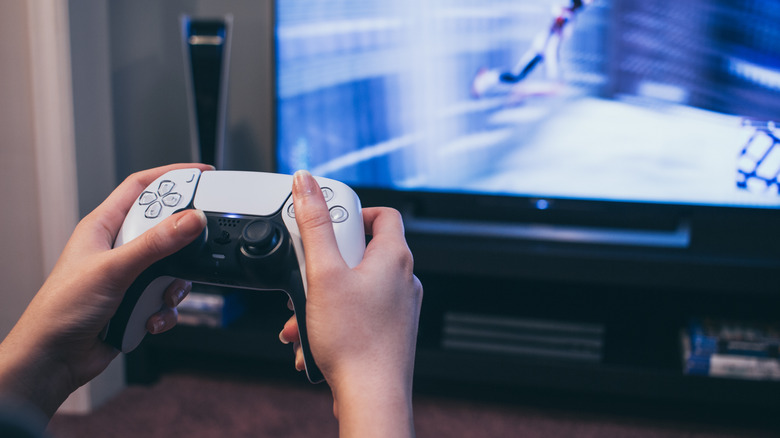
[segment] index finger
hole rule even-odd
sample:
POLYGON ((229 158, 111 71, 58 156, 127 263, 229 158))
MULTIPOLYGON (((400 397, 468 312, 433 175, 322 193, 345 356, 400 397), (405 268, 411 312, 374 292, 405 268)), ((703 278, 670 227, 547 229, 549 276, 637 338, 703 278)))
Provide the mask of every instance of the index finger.
POLYGON ((392 208, 384 207, 372 207, 363 209, 363 217, 365 229, 365 233, 372 236, 389 234, 397 238, 399 237, 404 238, 404 228, 402 216, 398 211, 392 208))
POLYGON ((363 216, 365 227, 365 234, 373 236, 367 247, 364 259, 374 260, 374 259, 386 261, 396 257, 403 263, 413 264, 413 259, 405 237, 403 221, 401 214, 396 209, 385 207, 363 208, 363 216))

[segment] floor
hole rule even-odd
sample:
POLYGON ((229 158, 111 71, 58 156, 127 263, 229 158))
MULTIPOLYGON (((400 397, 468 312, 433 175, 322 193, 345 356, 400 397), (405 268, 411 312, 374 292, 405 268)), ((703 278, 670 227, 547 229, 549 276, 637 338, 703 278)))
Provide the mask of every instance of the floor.
MULTIPOLYGON (((333 417, 330 392, 325 384, 315 386, 292 380, 268 380, 186 371, 164 375, 154 386, 132 386, 88 416, 56 415, 50 423, 49 432, 56 438, 72 438, 90 436, 111 438, 138 437, 337 437, 337 423, 333 417)), ((763 437, 780 436, 780 432, 768 430, 765 425, 742 424, 654 414, 643 414, 631 409, 577 406, 564 399, 550 399, 538 404, 526 400, 518 403, 481 396, 476 398, 460 397, 435 391, 422 390, 415 397, 415 424, 418 437, 630 437, 639 438, 672 437, 700 438, 763 437)))

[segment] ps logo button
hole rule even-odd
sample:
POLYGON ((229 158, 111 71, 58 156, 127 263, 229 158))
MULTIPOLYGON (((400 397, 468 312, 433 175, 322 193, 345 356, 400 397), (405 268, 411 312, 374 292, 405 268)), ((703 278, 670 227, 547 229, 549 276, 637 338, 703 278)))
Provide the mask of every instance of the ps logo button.
POLYGON ((151 219, 157 218, 160 214, 162 209, 162 205, 158 202, 154 202, 154 203, 148 206, 145 212, 145 217, 151 219))
POLYGON ((337 206, 330 209, 330 218, 333 223, 340 223, 346 221, 348 218, 348 213, 346 209, 340 206, 337 206))
POLYGON ((170 207, 174 207, 179 203, 181 199, 181 195, 178 193, 169 193, 162 198, 162 201, 164 205, 170 207))
POLYGON ((166 180, 161 182, 159 186, 157 191, 160 196, 164 196, 172 191, 175 185, 172 181, 168 180, 166 180))
POLYGON ((223 245, 230 243, 231 239, 230 238, 230 233, 224 230, 222 230, 219 236, 213 240, 215 243, 223 245))
POLYGON ((150 204, 156 200, 158 196, 153 193, 153 192, 146 191, 141 194, 141 195, 139 199, 139 204, 142 205, 146 205, 150 204))

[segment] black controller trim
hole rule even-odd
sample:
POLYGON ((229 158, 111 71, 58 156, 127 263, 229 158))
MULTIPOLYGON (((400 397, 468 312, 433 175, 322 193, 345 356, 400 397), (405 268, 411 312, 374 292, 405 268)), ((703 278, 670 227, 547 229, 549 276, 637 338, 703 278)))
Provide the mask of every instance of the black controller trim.
POLYGON ((114 315, 105 330, 105 342, 117 349, 122 352, 122 344, 133 311, 135 306, 126 303, 137 303, 145 290, 154 280, 162 276, 161 262, 157 262, 139 275, 125 293, 123 299, 114 315))

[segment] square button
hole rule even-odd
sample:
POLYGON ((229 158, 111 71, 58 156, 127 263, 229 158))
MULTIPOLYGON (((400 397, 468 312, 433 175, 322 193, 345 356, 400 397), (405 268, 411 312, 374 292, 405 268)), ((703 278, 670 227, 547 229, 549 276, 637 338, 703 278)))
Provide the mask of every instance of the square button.
POLYGON ((142 205, 148 205, 155 201, 157 199, 157 195, 155 193, 148 191, 144 191, 141 195, 139 199, 139 204, 142 205))

